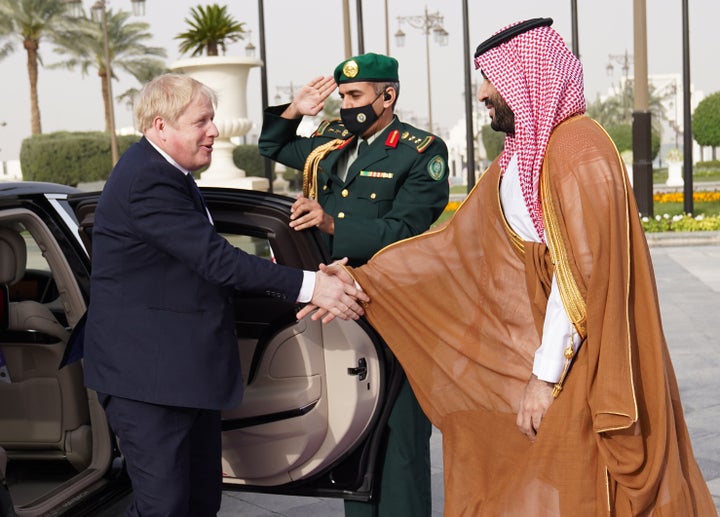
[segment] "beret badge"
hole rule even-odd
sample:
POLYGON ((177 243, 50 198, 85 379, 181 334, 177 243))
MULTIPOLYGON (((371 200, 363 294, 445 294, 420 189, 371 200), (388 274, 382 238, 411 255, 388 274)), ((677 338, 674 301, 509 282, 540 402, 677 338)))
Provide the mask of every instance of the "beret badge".
POLYGON ((351 79, 355 77, 358 73, 359 69, 356 61, 351 59, 344 64, 343 69, 343 74, 347 77, 351 79))

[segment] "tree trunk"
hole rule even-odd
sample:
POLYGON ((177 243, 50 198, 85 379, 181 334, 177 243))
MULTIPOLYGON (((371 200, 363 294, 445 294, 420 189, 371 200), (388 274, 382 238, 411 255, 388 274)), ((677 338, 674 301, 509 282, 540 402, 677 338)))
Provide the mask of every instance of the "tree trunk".
POLYGON ((107 84, 108 78, 105 67, 101 67, 98 72, 99 77, 100 75, 101 81, 102 95, 104 107, 105 129, 106 133, 110 133, 111 129, 110 122, 110 109, 107 84))
POLYGON ((27 56, 27 67, 30 86, 31 122, 31 134, 42 134, 37 85, 38 79, 38 65, 37 50, 39 45, 38 41, 30 39, 25 39, 23 45, 26 50, 27 56))

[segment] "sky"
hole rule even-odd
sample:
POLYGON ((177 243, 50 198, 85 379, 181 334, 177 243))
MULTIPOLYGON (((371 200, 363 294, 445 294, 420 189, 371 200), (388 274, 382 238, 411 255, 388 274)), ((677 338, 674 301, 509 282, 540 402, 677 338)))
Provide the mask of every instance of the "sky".
MULTIPOLYGON (((423 32, 406 22, 400 25, 398 17, 423 17, 425 12, 441 15, 448 38, 448 46, 440 46, 431 39, 429 53, 432 114, 435 130, 443 134, 464 118, 464 67, 472 65, 463 58, 462 0, 426 0, 425 4, 398 0, 362 0, 365 52, 389 53, 398 59, 401 90, 397 107, 401 117, 426 127, 428 118, 428 55, 423 32), (399 27, 406 33, 405 47, 397 47, 394 36, 399 27), (386 46, 385 5, 388 10, 389 50, 386 46)), ((341 0, 264 0, 264 11, 269 104, 279 95, 289 102, 288 91, 320 75, 331 75, 336 65, 346 58, 341 0)), ((592 100, 620 82, 626 53, 633 58, 633 0, 577 0, 579 53, 583 64, 587 99, 592 100), (608 75, 607 66, 613 64, 613 73, 608 75)), ((39 72, 39 95, 43 132, 102 130, 104 125, 100 80, 96 74, 41 68, 39 72)), ((188 28, 185 22, 193 6, 216 3, 227 6, 229 12, 250 31, 249 39, 228 45, 227 55, 244 56, 248 40, 258 47, 258 0, 231 0, 211 2, 203 0, 146 0, 146 16, 131 19, 148 23, 153 40, 145 44, 166 48, 168 66, 190 55, 180 55, 175 36, 188 28)), ((469 0, 469 46, 472 54, 479 43, 507 24, 535 17, 552 17, 556 28, 571 48, 571 0, 518 0, 492 1, 469 0)), ((0 161, 17 160, 22 140, 30 135, 30 103, 25 51, 17 43, 15 53, 0 61, 0 161)), ((697 96, 720 91, 720 59, 716 33, 720 16, 720 0, 689 0, 690 78, 697 96)), ((648 74, 682 74, 682 0, 647 0, 648 74)), ((251 139, 259 134, 262 116, 260 67, 251 69, 248 79, 248 118, 254 123, 248 134, 251 139)), ((117 128, 132 127, 132 113, 126 105, 117 102, 115 110, 117 128)), ((115 96, 139 85, 135 79, 121 72, 113 87, 115 96)), ((358 54, 356 0, 350 0, 352 54, 358 54)), ((45 65, 59 61, 49 42, 41 40, 40 51, 45 65)), ((110 9, 131 11, 131 0, 106 0, 110 9)), ((479 85, 480 73, 473 70, 471 79, 479 85)), ((86 10, 93 0, 84 0, 86 10)))

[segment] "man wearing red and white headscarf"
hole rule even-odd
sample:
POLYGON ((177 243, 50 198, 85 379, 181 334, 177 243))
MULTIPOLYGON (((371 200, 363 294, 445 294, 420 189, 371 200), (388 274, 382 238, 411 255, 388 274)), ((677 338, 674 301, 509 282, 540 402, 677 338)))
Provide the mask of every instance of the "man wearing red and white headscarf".
POLYGON ((505 146, 447 226, 386 247, 363 266, 348 271, 371 297, 365 312, 402 363, 422 408, 443 434, 446 516, 710 516, 718 514, 693 454, 661 321, 651 260, 624 166, 611 140, 598 124, 585 115, 582 69, 548 19, 533 19, 504 28, 478 47, 475 62, 485 78, 478 97, 488 108, 494 129, 506 132, 505 146))

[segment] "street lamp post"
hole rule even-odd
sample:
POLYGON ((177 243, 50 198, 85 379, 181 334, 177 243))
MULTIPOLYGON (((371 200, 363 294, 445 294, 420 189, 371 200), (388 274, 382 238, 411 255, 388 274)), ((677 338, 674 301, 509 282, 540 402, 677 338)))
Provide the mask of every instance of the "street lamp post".
POLYGON ((428 104, 428 116, 429 130, 433 131, 431 80, 430 55, 429 47, 430 33, 433 32, 435 41, 442 46, 447 45, 448 33, 443 26, 444 18, 439 11, 434 13, 428 13, 427 7, 425 7, 424 14, 415 16, 397 16, 400 27, 395 35, 397 46, 400 47, 404 46, 405 38, 405 32, 401 29, 402 23, 407 22, 411 27, 422 30, 425 34, 426 52, 427 80, 428 104))
POLYGON ((633 186, 639 212, 644 216, 653 217, 653 177, 651 135, 652 116, 649 110, 649 89, 647 47, 647 29, 646 0, 633 0, 633 20, 634 52, 635 56, 634 65, 632 129, 633 169, 633 186))
POLYGON ((613 74, 614 68, 613 62, 620 64, 622 69, 624 78, 623 91, 623 116, 625 120, 627 118, 628 104, 628 84, 630 67, 633 63, 633 56, 629 54, 627 49, 624 54, 618 55, 609 54, 609 61, 606 67, 607 74, 610 76, 613 74))
MULTIPOLYGON (((107 8, 105 0, 97 0, 93 5, 91 9, 91 16, 93 20, 100 23, 103 37, 104 55, 104 61, 106 77, 106 94, 108 98, 108 114, 107 112, 111 147, 112 162, 113 168, 119 158, 119 150, 115 124, 115 115, 112 82, 113 77, 107 23, 107 8)), ((63 0, 64 3, 70 15, 76 17, 82 15, 82 0, 63 0)), ((145 14, 145 0, 131 0, 133 14, 139 16, 145 14)))
POLYGON ((682 83, 683 93, 683 142, 684 158, 683 169, 684 187, 683 191, 684 195, 684 213, 693 213, 694 209, 693 190, 693 150, 692 127, 691 100, 690 61, 689 36, 689 9, 688 0, 682 0, 682 43, 683 59, 682 63, 683 69, 682 83))
POLYGON ((466 173, 467 193, 471 191, 475 183, 475 147, 476 139, 474 127, 474 118, 473 99, 478 102, 475 85, 471 83, 471 69, 468 63, 471 63, 470 44, 469 15, 468 0, 463 0, 462 6, 464 61, 465 65, 464 67, 465 100, 466 122, 466 173))
POLYGON ((256 48, 254 44, 252 42, 252 31, 248 29, 247 34, 248 43, 245 47, 245 53, 246 57, 254 58, 256 53, 256 48))

